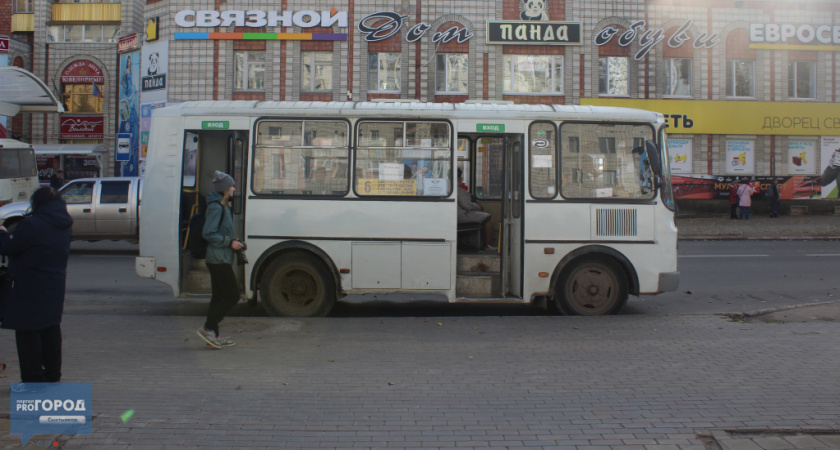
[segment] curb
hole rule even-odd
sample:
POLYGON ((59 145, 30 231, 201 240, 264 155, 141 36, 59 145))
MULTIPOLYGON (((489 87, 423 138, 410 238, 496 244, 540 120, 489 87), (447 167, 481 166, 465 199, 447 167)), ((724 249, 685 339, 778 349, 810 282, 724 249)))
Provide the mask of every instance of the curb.
POLYGON ((840 299, 836 301, 822 302, 817 302, 799 305, 795 305, 781 308, 770 308, 751 312, 733 313, 722 313, 722 315, 734 319, 738 319, 751 318, 773 313, 784 311, 815 306, 821 306, 832 305, 840 303, 840 299))

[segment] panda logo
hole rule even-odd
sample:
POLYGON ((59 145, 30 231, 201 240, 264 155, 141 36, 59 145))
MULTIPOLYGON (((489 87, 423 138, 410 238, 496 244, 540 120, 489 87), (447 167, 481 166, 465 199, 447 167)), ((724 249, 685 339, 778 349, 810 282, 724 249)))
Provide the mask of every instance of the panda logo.
POLYGON ((548 0, 520 0, 519 6, 520 12, 520 17, 522 20, 537 21, 549 21, 548 11, 547 13, 548 8, 546 2, 548 0))
POLYGON ((151 76, 157 75, 160 70, 159 63, 159 52, 152 52, 149 56, 149 66, 147 70, 148 75, 151 76))

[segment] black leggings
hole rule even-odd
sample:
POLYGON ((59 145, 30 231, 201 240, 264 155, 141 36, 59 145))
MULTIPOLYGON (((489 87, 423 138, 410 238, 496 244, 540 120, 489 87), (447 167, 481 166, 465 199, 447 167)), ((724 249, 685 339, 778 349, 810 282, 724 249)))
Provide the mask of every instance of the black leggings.
POLYGON ((219 334, 219 323, 223 320, 225 316, 238 302, 240 298, 240 289, 231 264, 207 264, 210 273, 212 294, 205 324, 205 328, 212 330, 219 334))
POLYGON ((60 324, 45 329, 29 331, 16 330, 15 335, 22 382, 59 382, 61 377, 62 351, 62 340, 60 324))

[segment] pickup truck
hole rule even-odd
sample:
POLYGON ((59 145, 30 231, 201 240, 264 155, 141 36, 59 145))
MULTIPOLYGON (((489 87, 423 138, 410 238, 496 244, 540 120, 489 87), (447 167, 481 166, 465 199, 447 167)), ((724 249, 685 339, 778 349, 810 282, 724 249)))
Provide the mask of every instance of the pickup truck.
MULTIPOLYGON (((73 239, 90 241, 105 240, 124 240, 134 243, 138 243, 139 233, 139 220, 142 185, 142 177, 116 177, 112 178, 86 178, 72 180, 59 190, 67 205, 67 209, 74 221, 72 229, 73 239)), ((29 207, 29 202, 17 202, 0 207, 0 224, 10 229, 23 219, 29 207)))

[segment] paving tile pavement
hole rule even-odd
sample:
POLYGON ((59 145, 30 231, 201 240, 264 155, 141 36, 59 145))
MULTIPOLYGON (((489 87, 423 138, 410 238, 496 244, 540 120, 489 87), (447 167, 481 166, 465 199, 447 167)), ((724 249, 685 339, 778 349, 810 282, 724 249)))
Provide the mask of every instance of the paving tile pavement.
MULTIPOLYGON (((201 319, 195 317, 122 314, 112 310, 69 310, 64 319, 64 381, 93 383, 93 434, 57 437, 62 448, 458 448, 705 449, 717 446, 711 432, 726 430, 840 430, 837 328, 832 322, 778 323, 741 323, 716 316, 507 317, 409 318, 321 318, 317 319, 233 318, 223 322, 223 330, 237 341, 237 346, 220 350, 205 349, 193 332, 201 319), (136 412, 126 423, 119 416, 130 408, 136 412)), ((12 364, 5 378, 0 378, 0 404, 8 404, 9 384, 17 378, 16 364, 12 364)), ((15 355, 11 332, 2 330, 0 355, 15 355)), ((0 436, 0 448, 18 448, 19 436, 0 436)))

